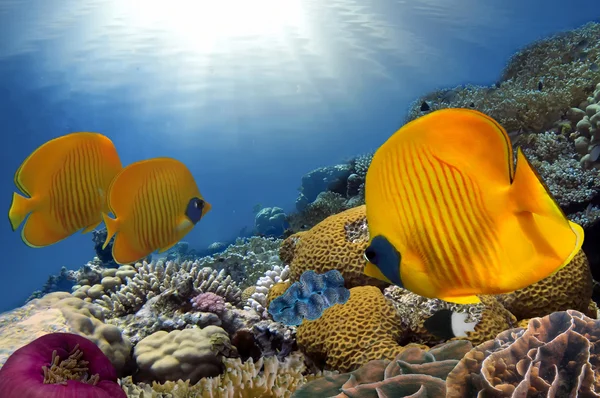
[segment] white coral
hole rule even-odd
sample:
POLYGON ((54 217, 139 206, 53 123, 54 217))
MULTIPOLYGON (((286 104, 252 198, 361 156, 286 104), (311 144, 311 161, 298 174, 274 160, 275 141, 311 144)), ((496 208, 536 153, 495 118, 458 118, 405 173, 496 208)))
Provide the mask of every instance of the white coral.
POLYGON ((274 284, 281 282, 289 282, 289 266, 282 267, 277 265, 270 270, 265 272, 265 275, 258 279, 255 292, 248 299, 243 309, 256 311, 262 318, 267 319, 269 316, 266 303, 268 292, 274 284))

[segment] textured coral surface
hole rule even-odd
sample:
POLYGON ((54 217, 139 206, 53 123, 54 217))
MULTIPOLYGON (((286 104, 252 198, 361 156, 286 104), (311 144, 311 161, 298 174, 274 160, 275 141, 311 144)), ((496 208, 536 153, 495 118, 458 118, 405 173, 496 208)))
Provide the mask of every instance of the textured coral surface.
POLYGON ((342 273, 347 288, 364 285, 385 286, 385 283, 366 276, 363 271, 365 266, 365 262, 363 254, 367 246, 369 238, 366 220, 366 207, 362 205, 345 211, 327 218, 309 230, 288 237, 282 244, 280 254, 281 260, 290 264, 290 276, 293 281, 297 281, 302 273, 308 270, 313 270, 318 273, 323 273, 335 269, 342 273))
POLYGON ((350 299, 343 305, 336 305, 325 310, 321 318, 314 321, 304 321, 297 329, 297 341, 307 354, 319 362, 323 361, 330 368, 341 371, 350 371, 367 362, 374 359, 392 359, 405 349, 397 344, 404 332, 401 325, 401 320, 394 307, 383 295, 377 287, 368 286, 350 288, 350 299))

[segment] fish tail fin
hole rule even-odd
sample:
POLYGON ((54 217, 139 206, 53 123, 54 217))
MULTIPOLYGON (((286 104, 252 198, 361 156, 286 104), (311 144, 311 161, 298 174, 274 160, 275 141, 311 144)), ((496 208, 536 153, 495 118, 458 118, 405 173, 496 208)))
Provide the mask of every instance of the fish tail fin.
POLYGON ((102 217, 106 227, 107 231, 107 236, 105 241, 101 249, 105 249, 108 245, 112 237, 118 232, 119 226, 119 221, 116 219, 110 218, 107 213, 102 213, 102 217))
POLYGON ((13 193, 13 196, 9 210, 9 220, 13 231, 15 231, 22 223, 29 213, 31 213, 34 209, 35 201, 30 198, 25 197, 17 193, 13 193))
POLYGON ((558 270, 570 262, 580 249, 583 243, 584 233, 582 227, 569 221, 549 190, 529 162, 520 148, 517 149, 517 165, 511 188, 511 194, 513 198, 517 216, 524 215, 521 219, 523 223, 530 224, 524 229, 541 254, 551 257, 559 257, 563 260, 558 270))

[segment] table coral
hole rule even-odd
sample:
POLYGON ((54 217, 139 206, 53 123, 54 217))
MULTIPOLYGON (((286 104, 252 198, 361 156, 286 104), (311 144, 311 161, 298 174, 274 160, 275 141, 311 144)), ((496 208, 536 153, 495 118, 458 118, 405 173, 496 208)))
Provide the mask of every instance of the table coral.
POLYGON ((325 310, 319 319, 312 321, 305 320, 297 329, 297 342, 307 355, 320 364, 324 362, 328 368, 344 372, 353 370, 371 360, 376 359, 392 359, 405 349, 397 343, 403 338, 406 331, 403 330, 400 317, 392 305, 377 287, 368 286, 350 288, 350 299, 344 304, 331 307, 325 310))
POLYGON ((585 313, 590 316, 596 316, 589 312, 593 289, 592 277, 587 258, 584 252, 580 251, 571 262, 555 274, 527 287, 511 293, 496 296, 499 302, 519 320, 547 315, 553 312, 573 309, 585 313))
POLYGON ((444 397, 446 393, 445 379, 450 372, 463 357, 468 352, 473 348, 469 341, 453 341, 435 347, 428 351, 423 350, 418 347, 411 347, 396 356, 394 360, 372 360, 353 372, 336 375, 317 379, 304 385, 293 394, 292 398, 311 398, 315 397, 326 398, 375 397, 383 398, 388 397, 409 397, 432 398, 444 397))
POLYGON ((600 397, 600 320, 592 319, 577 311, 569 310, 553 313, 542 318, 531 318, 526 329, 520 328, 504 331, 494 339, 476 347, 465 356, 447 377, 447 398, 460 398, 473 396, 484 397, 509 397, 513 398, 534 396, 539 397, 600 397))
POLYGON ((363 254, 367 246, 369 238, 366 217, 366 209, 364 205, 330 216, 309 230, 289 237, 283 242, 280 251, 281 260, 290 264, 290 278, 292 282, 298 280, 305 271, 312 270, 318 273, 323 273, 335 269, 342 273, 347 288, 365 285, 384 286, 388 284, 373 278, 367 277, 364 273, 365 260, 363 254))

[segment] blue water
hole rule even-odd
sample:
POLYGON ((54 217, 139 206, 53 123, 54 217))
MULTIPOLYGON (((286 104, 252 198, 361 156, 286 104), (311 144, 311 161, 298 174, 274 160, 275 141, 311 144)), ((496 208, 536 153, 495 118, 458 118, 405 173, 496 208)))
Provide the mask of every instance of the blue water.
MULTIPOLYGON (((402 124, 409 102, 432 89, 466 83, 493 84, 511 53, 532 41, 600 18, 599 0, 437 0, 253 0, 166 0, 0 0, 0 125, 3 142, 0 173, 0 207, 8 211, 16 168, 33 149, 51 138, 75 131, 96 131, 108 135, 116 145, 125 164, 153 156, 173 156, 185 162, 192 171, 204 196, 214 208, 185 239, 194 247, 203 248, 210 243, 234 238, 243 226, 253 226, 253 208, 256 203, 293 210, 301 175, 317 167, 332 164, 375 148, 402 124)), ((77 235, 50 247, 39 249, 28 248, 6 222, 0 225, 0 311, 16 306, 62 266, 76 269, 94 256, 91 235, 77 235)))

